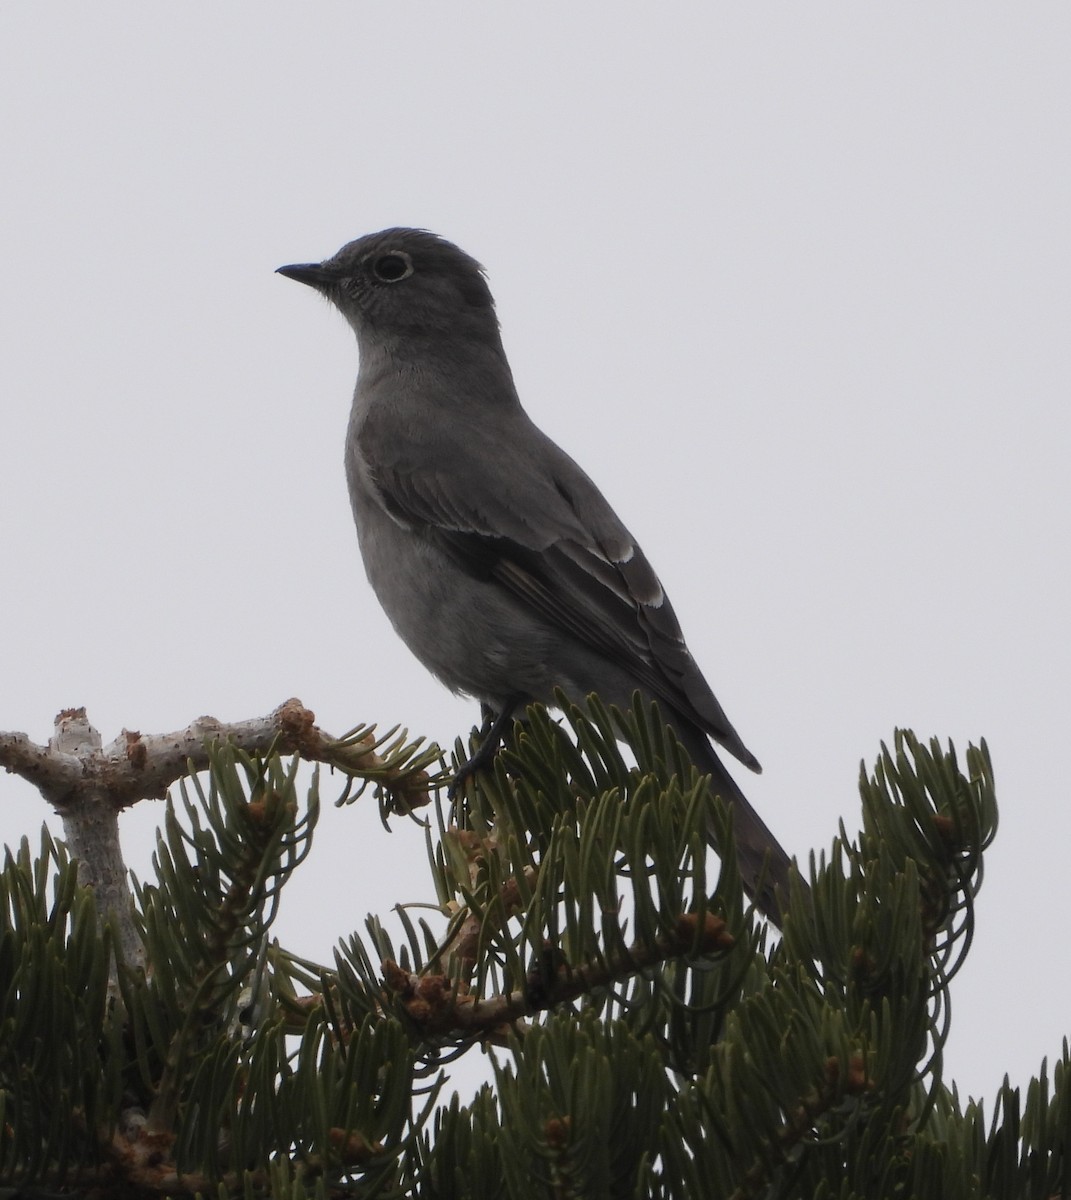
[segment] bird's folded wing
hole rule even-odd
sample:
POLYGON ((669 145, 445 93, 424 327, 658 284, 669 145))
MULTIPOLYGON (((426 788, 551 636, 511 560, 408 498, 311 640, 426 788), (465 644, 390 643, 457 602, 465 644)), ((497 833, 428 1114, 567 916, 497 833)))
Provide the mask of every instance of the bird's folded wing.
POLYGON ((485 473, 465 484, 450 467, 406 471, 380 463, 374 480, 381 502, 395 519, 438 543, 469 573, 495 581, 554 625, 613 662, 640 686, 681 716, 705 730, 749 766, 759 766, 739 738, 688 651, 677 618, 650 563, 594 484, 565 453, 549 442, 542 461, 480 463, 485 473))

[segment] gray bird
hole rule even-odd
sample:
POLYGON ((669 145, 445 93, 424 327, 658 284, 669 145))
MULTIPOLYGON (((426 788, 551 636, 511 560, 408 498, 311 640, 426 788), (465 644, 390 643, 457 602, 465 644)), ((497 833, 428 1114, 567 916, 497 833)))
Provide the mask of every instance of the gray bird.
POLYGON ((715 791, 733 804, 738 857, 747 890, 762 910, 780 923, 776 886, 787 896, 789 858, 725 769, 708 737, 756 772, 762 768, 738 735, 691 656, 668 598, 643 552, 587 474, 534 424, 522 408, 502 344, 493 299, 481 266, 456 246, 427 231, 395 228, 354 240, 324 262, 280 266, 279 273, 314 287, 341 311, 358 337, 359 369, 346 441, 345 464, 353 513, 368 579, 398 634, 420 661, 451 690, 478 698, 495 721, 483 746, 492 752, 514 714, 532 701, 552 703, 555 686, 579 698, 596 691, 604 701, 626 708, 636 689, 656 701, 700 770, 711 775, 715 791))

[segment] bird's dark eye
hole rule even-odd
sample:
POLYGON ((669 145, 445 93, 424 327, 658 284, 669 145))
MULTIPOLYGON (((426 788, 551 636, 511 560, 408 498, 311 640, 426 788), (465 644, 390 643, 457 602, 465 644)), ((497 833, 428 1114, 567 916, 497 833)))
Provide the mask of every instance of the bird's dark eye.
POLYGON ((372 261, 372 271, 376 279, 382 282, 389 283, 400 281, 413 273, 413 266, 409 255, 400 251, 395 251, 380 255, 372 261))

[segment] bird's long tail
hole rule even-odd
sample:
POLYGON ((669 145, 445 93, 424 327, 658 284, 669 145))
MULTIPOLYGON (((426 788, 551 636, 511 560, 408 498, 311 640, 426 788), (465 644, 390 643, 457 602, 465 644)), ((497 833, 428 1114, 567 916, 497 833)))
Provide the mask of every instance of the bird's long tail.
MULTIPOLYGON (((733 808, 733 821, 738 863, 745 891, 764 915, 781 928, 784 905, 789 897, 789 857, 772 832, 747 799, 704 734, 698 728, 676 728, 677 734, 700 771, 710 775, 712 790, 733 808)), ((712 830, 708 830, 707 839, 716 851, 722 850, 712 830)))

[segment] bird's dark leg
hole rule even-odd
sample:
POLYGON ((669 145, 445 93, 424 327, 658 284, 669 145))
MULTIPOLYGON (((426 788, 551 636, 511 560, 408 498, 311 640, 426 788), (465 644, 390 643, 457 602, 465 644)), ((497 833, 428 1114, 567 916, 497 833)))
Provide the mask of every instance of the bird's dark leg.
POLYGON ((481 703, 481 711, 484 721, 480 745, 467 761, 460 766, 448 789, 448 794, 452 799, 463 782, 480 770, 487 768, 493 760, 506 734, 513 725, 515 711, 522 702, 518 697, 507 702, 497 714, 490 706, 481 703))

